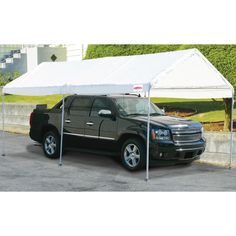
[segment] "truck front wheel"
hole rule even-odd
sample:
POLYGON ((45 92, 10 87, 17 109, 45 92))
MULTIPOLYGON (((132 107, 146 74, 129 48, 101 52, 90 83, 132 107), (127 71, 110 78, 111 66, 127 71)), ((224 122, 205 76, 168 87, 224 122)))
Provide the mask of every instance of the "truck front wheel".
POLYGON ((42 146, 43 144, 43 150, 45 154, 48 158, 55 159, 59 157, 60 150, 60 146, 59 142, 60 142, 58 135, 54 132, 52 131, 48 131, 44 136, 42 146))
POLYGON ((136 138, 131 138, 127 140, 126 140, 123 145, 121 151, 121 157, 122 163, 126 169, 133 171, 140 169, 141 169, 145 166, 146 154, 145 149, 146 151, 144 144, 140 139, 136 138))

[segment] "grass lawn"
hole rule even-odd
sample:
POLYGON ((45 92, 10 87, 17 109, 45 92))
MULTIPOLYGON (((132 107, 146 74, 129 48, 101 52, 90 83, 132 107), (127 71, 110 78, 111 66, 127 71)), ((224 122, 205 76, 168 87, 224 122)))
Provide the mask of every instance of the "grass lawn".
MULTIPOLYGON (((222 99, 211 100, 209 99, 196 99, 198 100, 190 99, 180 99, 160 98, 152 98, 152 102, 159 104, 161 106, 166 106, 180 108, 189 108, 194 109, 198 113, 188 118, 198 121, 203 122, 215 122, 224 120, 224 108, 223 104, 222 99)), ((26 96, 7 95, 5 98, 5 102, 27 103, 42 104, 48 104, 49 108, 56 104, 56 103, 62 99, 62 95, 39 96, 26 96)), ((234 109, 234 115, 236 115, 236 109, 234 109)))
POLYGON ((47 104, 49 108, 53 107, 54 105, 62 99, 62 95, 57 95, 39 96, 26 96, 10 95, 6 95, 5 98, 5 102, 14 103, 25 103, 42 104, 47 104))
MULTIPOLYGON (((165 107, 166 106, 180 108, 189 108, 193 109, 197 111, 197 114, 194 115, 189 117, 190 119, 202 122, 212 122, 223 121, 225 116, 224 107, 222 99, 210 100, 212 99, 180 99, 160 98, 153 98, 152 100, 153 102, 165 107)), ((236 114, 236 109, 234 109, 234 117, 236 114)))

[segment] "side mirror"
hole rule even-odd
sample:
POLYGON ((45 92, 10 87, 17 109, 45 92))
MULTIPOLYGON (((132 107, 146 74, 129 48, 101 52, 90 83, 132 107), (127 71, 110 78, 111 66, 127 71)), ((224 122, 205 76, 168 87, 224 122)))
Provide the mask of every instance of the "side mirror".
POLYGON ((164 115, 165 113, 165 108, 164 106, 161 110, 163 113, 164 115))
POLYGON ((107 110, 103 109, 99 111, 98 114, 100 117, 105 117, 110 118, 114 117, 112 116, 112 112, 109 110, 107 110))

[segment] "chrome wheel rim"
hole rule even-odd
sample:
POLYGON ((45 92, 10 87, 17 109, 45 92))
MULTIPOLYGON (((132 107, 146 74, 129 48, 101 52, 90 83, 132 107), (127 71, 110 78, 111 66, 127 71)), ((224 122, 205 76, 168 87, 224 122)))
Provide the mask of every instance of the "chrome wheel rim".
POLYGON ((56 149, 56 140, 54 136, 50 135, 46 137, 44 145, 46 153, 49 155, 53 155, 55 153, 56 149))
POLYGON ((124 152, 124 158, 125 162, 129 167, 133 168, 137 166, 139 164, 140 160, 140 152, 138 147, 134 144, 129 144, 125 147, 124 152))

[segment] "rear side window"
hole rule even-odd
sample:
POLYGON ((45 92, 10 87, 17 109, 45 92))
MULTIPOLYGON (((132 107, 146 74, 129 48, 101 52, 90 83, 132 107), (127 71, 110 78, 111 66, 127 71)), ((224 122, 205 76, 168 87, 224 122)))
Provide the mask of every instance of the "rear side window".
MULTIPOLYGON (((62 101, 61 101, 55 105, 52 109, 57 109, 61 110, 62 108, 62 101)), ((67 96, 64 100, 65 105, 67 102, 68 97, 67 96)))
POLYGON ((88 97, 78 97, 73 100, 70 108, 70 112, 71 114, 86 115, 89 113, 91 107, 92 99, 88 97))

